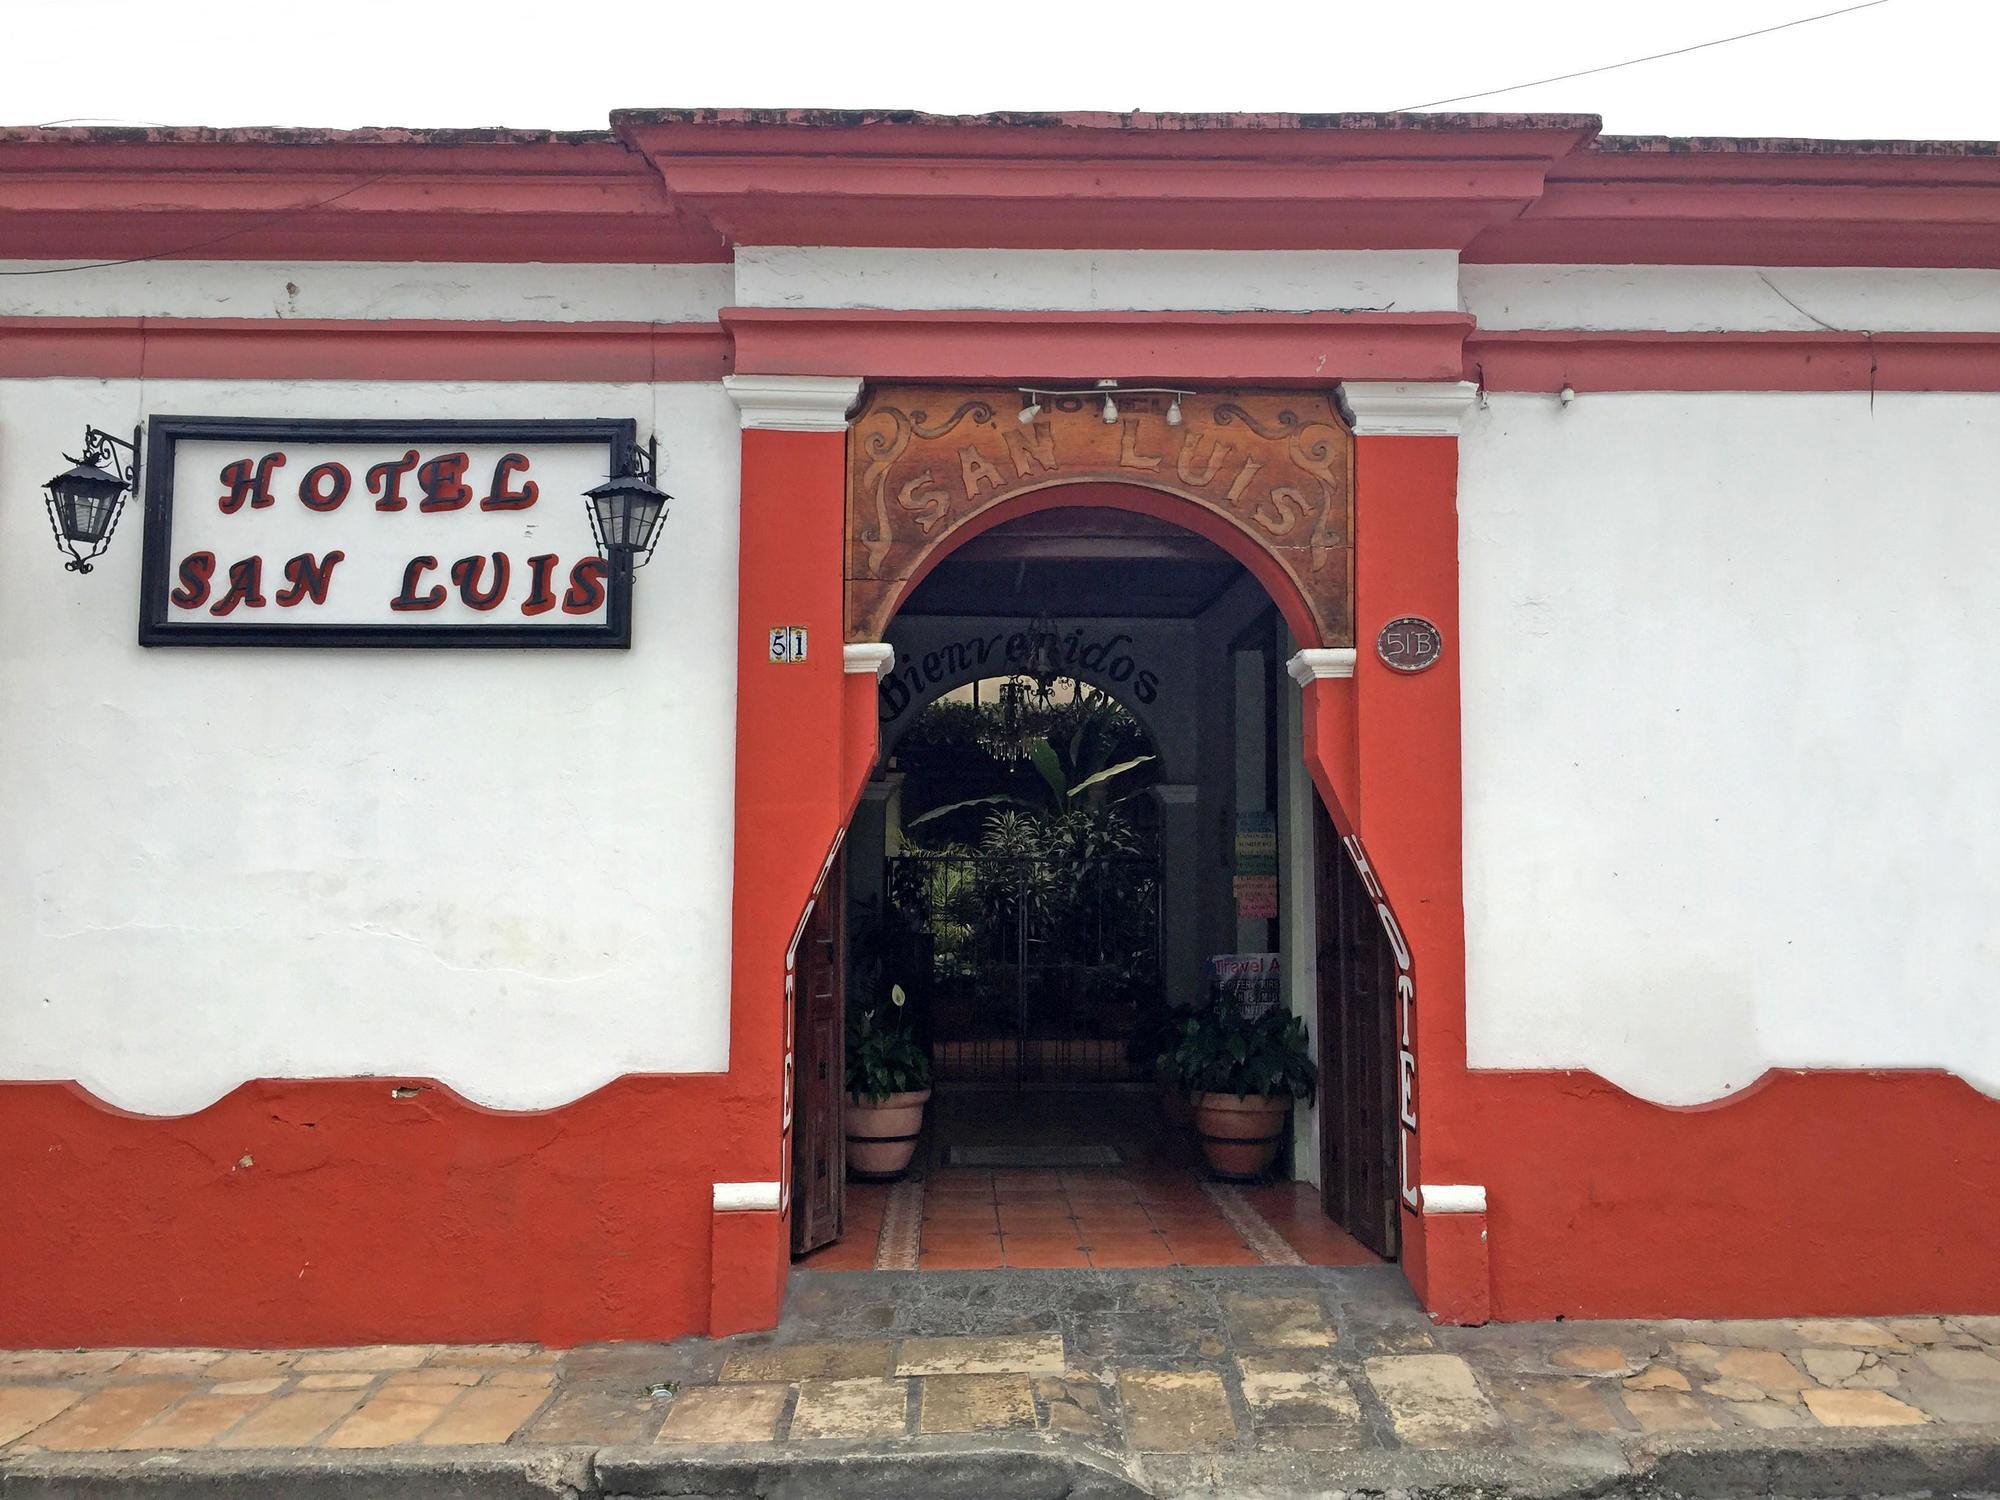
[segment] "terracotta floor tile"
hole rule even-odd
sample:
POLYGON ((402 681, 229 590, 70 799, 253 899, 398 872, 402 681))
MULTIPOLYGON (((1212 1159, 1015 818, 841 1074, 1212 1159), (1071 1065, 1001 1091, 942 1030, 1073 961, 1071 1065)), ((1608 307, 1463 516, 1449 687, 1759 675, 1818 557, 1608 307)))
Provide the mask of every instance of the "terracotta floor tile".
POLYGON ((1178 1247, 1196 1251, 1220 1251, 1246 1248, 1245 1240, 1225 1227, 1214 1230, 1190 1226, 1161 1226, 1158 1232, 1178 1247))
POLYGON ((975 1182, 964 1178, 925 1178, 924 1183, 924 1198, 993 1198, 994 1194, 994 1185, 991 1178, 981 1178, 975 1182))
POLYGON ((1002 1204, 999 1211, 999 1218, 1003 1226, 1012 1223, 1046 1223, 1057 1224, 1072 1220, 1076 1217, 1066 1202, 1059 1201, 1044 1203, 1002 1204))
POLYGON ((1197 1194, 1191 1196, 1163 1195, 1142 1196, 1137 1201, 1140 1206, 1153 1213, 1180 1213, 1215 1216, 1217 1212, 1213 1204, 1205 1195, 1197 1194))
POLYGON ((1010 1268, 1051 1268, 1088 1267, 1091 1263, 1086 1252, 1081 1249, 1042 1245, 1036 1242, 1020 1242, 1008 1241, 1005 1250, 1005 1265, 1010 1268))
POLYGON ((1169 1239, 1169 1243, 1179 1264, 1194 1266, 1229 1266, 1258 1265, 1263 1263, 1262 1258, 1246 1246, 1190 1248, 1169 1239))
POLYGON ((793 1263, 800 1269, 824 1270, 864 1270, 873 1268, 877 1250, 877 1234, 857 1235, 850 1231, 842 1240, 800 1258, 793 1263))
POLYGON ((1002 1238, 997 1234, 925 1234, 920 1241, 920 1254, 927 1255, 933 1252, 943 1252, 959 1254, 984 1254, 997 1258, 1002 1238))
POLYGON ((1078 1237, 1073 1235, 1064 1237, 1024 1236, 1002 1237, 1003 1256, 1009 1264, 1025 1264, 1017 1257, 1029 1255, 1049 1255, 1065 1257, 1084 1253, 1085 1247, 1078 1237))
POLYGON ((1138 1196, 1135 1187, 1130 1182, 1095 1182, 1086 1184, 1071 1184, 1065 1190, 1072 1201, 1080 1203, 1092 1202, 1101 1203, 1138 1203, 1138 1196))
POLYGON ((950 1202, 927 1203, 922 1216, 923 1222, 952 1222, 959 1223, 992 1222, 996 1215, 996 1204, 975 1200, 962 1203, 950 1202))
POLYGON ((1085 1237, 1084 1244, 1085 1248, 1095 1254, 1099 1252, 1166 1252, 1167 1243, 1163 1236, 1155 1235, 1092 1235, 1085 1237))
POLYGON ((1063 1182, 1063 1174, 1058 1171, 1032 1168, 996 1169, 992 1174, 993 1183, 998 1190, 1026 1187, 1033 1188, 1043 1187, 1059 1189, 1063 1182))
POLYGON ((1221 1222, 1209 1224, 1184 1220, 1171 1220, 1156 1218, 1152 1221, 1152 1229, 1173 1239, 1182 1239, 1192 1242, 1232 1244, 1242 1243, 1241 1237, 1221 1222))
POLYGON ((918 1264, 920 1270, 992 1270, 1002 1268, 1002 1259, 997 1249, 991 1254, 969 1251, 921 1251, 918 1264))
POLYGON ((1164 1241, 1154 1240, 1150 1246, 1134 1245, 1103 1248, 1093 1247, 1088 1253, 1090 1263, 1093 1267, 1112 1268, 1136 1268, 1172 1266, 1178 1263, 1164 1241))

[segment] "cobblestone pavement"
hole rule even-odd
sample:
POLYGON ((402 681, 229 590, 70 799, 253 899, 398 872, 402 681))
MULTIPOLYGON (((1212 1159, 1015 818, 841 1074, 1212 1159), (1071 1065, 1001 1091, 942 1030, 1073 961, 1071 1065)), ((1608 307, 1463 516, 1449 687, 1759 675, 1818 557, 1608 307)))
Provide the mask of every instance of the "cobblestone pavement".
POLYGON ((797 1274, 780 1329, 738 1339, 596 1345, 558 1352, 527 1346, 399 1346, 301 1351, 149 1350, 0 1351, 0 1470, 24 1455, 273 1450, 415 1450, 493 1445, 889 1445, 906 1450, 965 1435, 1051 1440, 1086 1450, 1160 1493, 1261 1480, 1333 1487, 1366 1456, 1407 1451, 1626 1453, 1664 1436, 1795 1442, 1817 1434, 1915 1428, 1971 1432, 2000 1420, 2000 1318, 1931 1316, 1727 1322, 1550 1323, 1439 1330, 1422 1317, 1394 1268, 1267 1267, 1194 1270, 797 1274))

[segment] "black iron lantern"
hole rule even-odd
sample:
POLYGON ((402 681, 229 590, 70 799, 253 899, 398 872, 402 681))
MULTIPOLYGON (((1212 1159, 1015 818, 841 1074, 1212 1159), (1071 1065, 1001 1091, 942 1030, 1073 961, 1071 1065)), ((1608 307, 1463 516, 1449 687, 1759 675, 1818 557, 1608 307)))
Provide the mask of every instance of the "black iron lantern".
POLYGON ((82 456, 66 455, 73 467, 47 481, 45 503, 59 548, 69 555, 65 569, 86 574, 92 571, 92 561, 108 548, 127 498, 136 490, 139 478, 139 430, 135 428, 130 444, 94 427, 87 427, 82 456), (119 449, 129 452, 130 464, 120 464, 119 449))
POLYGON ((658 539, 660 526, 672 497, 655 483, 657 471, 657 438, 652 438, 644 454, 634 447, 628 455, 625 473, 613 476, 586 493, 587 507, 596 543, 607 558, 638 568, 649 561, 658 539))

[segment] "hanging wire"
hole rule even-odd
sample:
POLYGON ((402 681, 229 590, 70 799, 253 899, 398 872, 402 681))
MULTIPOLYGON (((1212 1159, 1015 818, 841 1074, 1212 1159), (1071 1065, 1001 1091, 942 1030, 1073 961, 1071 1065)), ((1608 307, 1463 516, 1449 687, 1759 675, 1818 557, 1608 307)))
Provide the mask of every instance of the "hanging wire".
POLYGON ((1398 107, 1394 112, 1401 113, 1434 108, 1604 73, 1644 63, 1688 54, 1809 24, 1886 4, 1890 0, 1864 0, 1857 4, 1733 35, 1600 66, 1512 85, 1398 107))

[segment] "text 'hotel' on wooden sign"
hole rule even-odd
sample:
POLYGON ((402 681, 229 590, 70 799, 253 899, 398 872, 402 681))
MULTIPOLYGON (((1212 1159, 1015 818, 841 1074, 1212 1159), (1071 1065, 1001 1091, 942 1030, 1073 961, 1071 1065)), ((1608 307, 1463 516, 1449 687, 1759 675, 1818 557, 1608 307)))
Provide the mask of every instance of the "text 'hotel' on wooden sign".
POLYGON ((148 645, 627 646, 630 638, 629 576, 615 576, 592 535, 583 494, 623 467, 637 436, 631 420, 477 421, 340 421, 158 416, 149 426, 140 644, 148 645))

